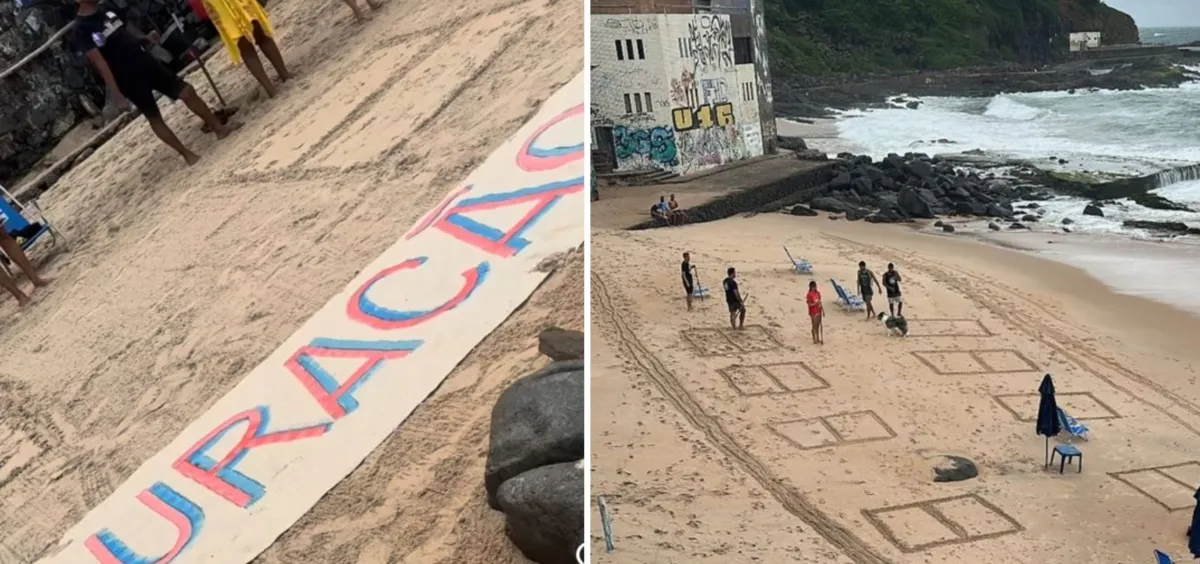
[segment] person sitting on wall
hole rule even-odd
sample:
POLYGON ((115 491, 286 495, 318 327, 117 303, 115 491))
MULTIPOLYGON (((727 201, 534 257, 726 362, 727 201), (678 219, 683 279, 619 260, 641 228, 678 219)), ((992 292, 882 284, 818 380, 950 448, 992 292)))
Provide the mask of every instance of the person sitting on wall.
POLYGON ((679 209, 679 204, 676 200, 674 194, 671 194, 668 201, 669 217, 668 222, 674 225, 682 225, 686 219, 686 214, 683 210, 679 209))
POLYGON ((670 218, 671 210, 665 196, 660 196, 660 201, 651 206, 651 214, 653 219, 662 221, 670 224, 670 218))

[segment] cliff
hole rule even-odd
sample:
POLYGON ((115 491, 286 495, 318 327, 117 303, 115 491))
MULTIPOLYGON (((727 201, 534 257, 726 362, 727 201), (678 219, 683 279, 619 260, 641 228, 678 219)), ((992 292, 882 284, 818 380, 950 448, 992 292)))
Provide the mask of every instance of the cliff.
POLYGON ((1133 18, 1096 0, 764 0, 774 75, 780 78, 845 73, 948 69, 1004 62, 1027 63, 1049 61, 1067 52, 1067 34, 1076 31, 1102 31, 1105 44, 1135 43, 1139 37, 1133 18))

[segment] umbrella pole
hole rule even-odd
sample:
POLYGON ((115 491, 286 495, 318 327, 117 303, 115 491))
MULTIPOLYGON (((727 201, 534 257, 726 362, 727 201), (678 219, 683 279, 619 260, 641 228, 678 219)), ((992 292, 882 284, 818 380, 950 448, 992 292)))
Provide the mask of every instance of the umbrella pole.
POLYGON ((192 53, 200 69, 206 78, 223 108, 227 108, 228 105, 216 85, 200 55, 193 50, 192 53))
POLYGON ((1045 464, 1044 468, 1048 468, 1049 466, 1049 456, 1048 435, 1046 438, 1046 445, 1045 464))

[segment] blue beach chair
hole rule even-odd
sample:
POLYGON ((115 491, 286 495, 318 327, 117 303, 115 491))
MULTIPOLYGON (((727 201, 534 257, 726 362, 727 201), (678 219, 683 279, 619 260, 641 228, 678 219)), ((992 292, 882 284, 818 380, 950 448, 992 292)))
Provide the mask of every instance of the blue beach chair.
MULTIPOLYGON (((43 240, 45 236, 49 235, 52 242, 57 245, 61 235, 52 225, 35 201, 24 205, 2 186, 0 186, 0 216, 3 220, 0 226, 9 235, 19 239, 23 251, 27 251, 43 240)), ((0 261, 0 266, 11 276, 11 271, 5 261, 0 261)), ((62 245, 66 248, 66 241, 63 237, 62 245)))
POLYGON ((1156 564, 1175 564, 1173 560, 1166 554, 1158 550, 1154 550, 1155 559, 1156 564))
POLYGON ((784 250, 793 266, 793 271, 798 274, 811 274, 813 269, 811 262, 805 259, 795 259, 786 246, 783 246, 784 250))
POLYGON ((865 308, 865 303, 857 295, 846 292, 832 277, 830 281, 833 286, 838 298, 836 303, 844 310, 860 310, 865 308))
POLYGON ((1066 413, 1062 408, 1058 408, 1058 416, 1061 424, 1062 430, 1066 432, 1073 438, 1079 438, 1084 440, 1088 440, 1088 435, 1089 431, 1088 427, 1066 413))

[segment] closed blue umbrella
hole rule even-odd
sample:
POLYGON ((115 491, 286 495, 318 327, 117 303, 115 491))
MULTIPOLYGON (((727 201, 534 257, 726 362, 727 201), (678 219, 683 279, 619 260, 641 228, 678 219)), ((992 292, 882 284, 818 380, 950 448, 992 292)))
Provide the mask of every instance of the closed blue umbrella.
POLYGON ((1046 459, 1045 466, 1049 466, 1049 438, 1058 435, 1062 429, 1060 420, 1058 416, 1058 409, 1056 401, 1054 385, 1051 376, 1047 373, 1044 377, 1039 387, 1040 399, 1036 425, 1037 434, 1046 436, 1046 459))
POLYGON ((1198 504, 1193 512, 1192 519, 1192 523, 1187 532, 1189 539, 1188 546, 1190 551, 1195 558, 1200 558, 1200 489, 1193 495, 1197 500, 1198 504))

